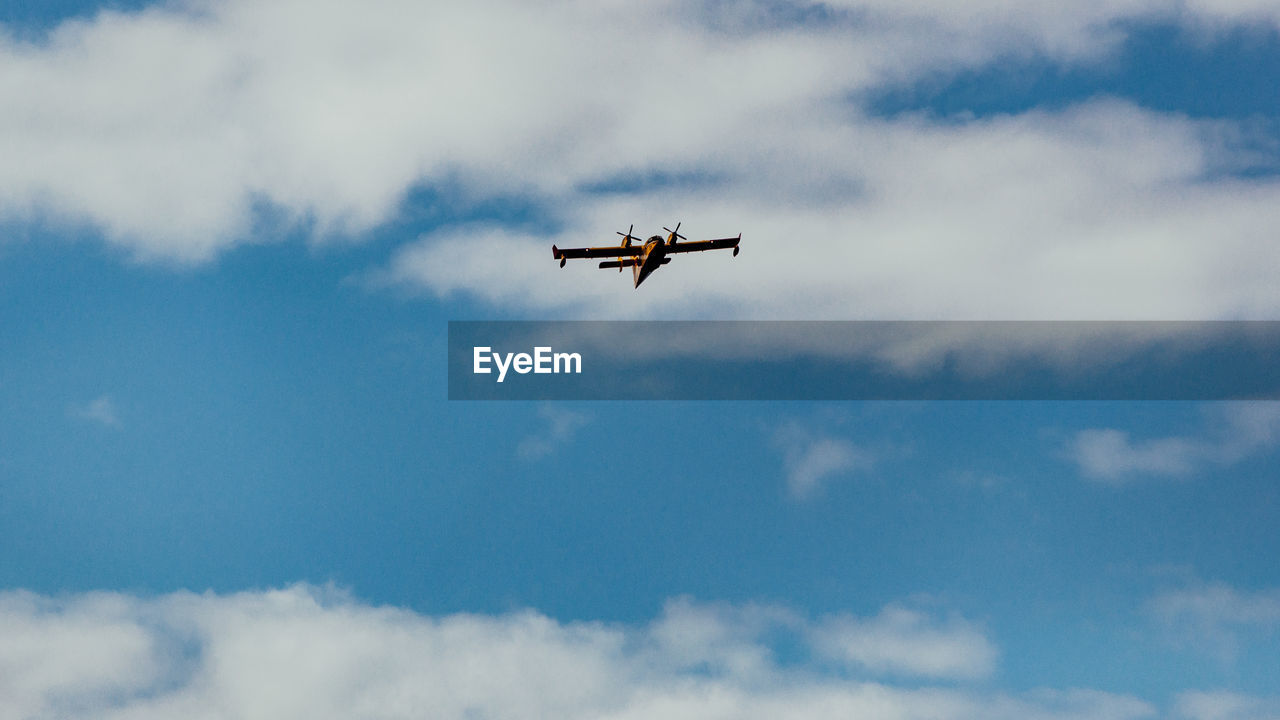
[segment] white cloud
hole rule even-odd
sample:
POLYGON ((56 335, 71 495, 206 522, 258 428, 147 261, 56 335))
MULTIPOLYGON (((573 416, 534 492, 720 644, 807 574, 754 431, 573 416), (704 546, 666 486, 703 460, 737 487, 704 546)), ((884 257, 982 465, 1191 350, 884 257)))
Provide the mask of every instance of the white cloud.
POLYGON ((889 121, 839 116, 821 108, 783 122, 772 136, 714 154, 730 179, 709 187, 657 188, 629 195, 579 198, 565 230, 546 237, 492 233, 480 227, 427 238, 392 264, 403 278, 415 278, 438 290, 468 291, 496 304, 552 310, 574 309, 598 316, 723 316, 761 318, 1050 319, 1198 319, 1271 316, 1280 303, 1262 266, 1275 266, 1280 251, 1258 241, 1280 217, 1280 187, 1265 181, 1202 181, 1215 149, 1207 145, 1196 122, 1159 116, 1119 102, 1096 102, 1061 113, 1031 113, 958 124, 937 124, 921 119, 889 121), (618 293, 618 279, 585 263, 561 270, 545 257, 549 245, 601 244, 609 231, 633 221, 654 229, 679 217, 694 238, 744 232, 742 256, 681 257, 639 293, 618 293), (470 253, 474 246, 498 249, 525 269, 500 283, 488 253, 470 253), (416 275, 405 258, 436 270, 416 275), (805 134, 803 128, 818 121, 826 125, 805 134))
POLYGON ((159 655, 155 636, 140 623, 135 604, 128 598, 104 594, 83 595, 70 607, 61 608, 56 601, 24 592, 0 592, 0 663, 0 715, 7 717, 40 717, 63 707, 106 705, 114 695, 135 693, 158 681, 164 661, 159 655))
POLYGON ((985 691, 899 686, 774 663, 756 630, 793 621, 791 613, 765 608, 720 608, 675 601, 657 621, 645 627, 559 622, 533 612, 432 617, 404 610, 366 605, 330 591, 297 585, 283 590, 225 595, 178 593, 150 598, 119 594, 71 595, 56 600, 21 592, 0 593, 0 624, 7 641, 0 645, 0 716, 15 717, 101 718, 119 720, 183 717, 200 718, 466 718, 809 718, 813 717, 1055 719, 1115 719, 1151 717, 1153 708, 1139 699, 1087 690, 1040 691, 1014 696, 985 691))
POLYGON ((803 500, 813 496, 828 479, 855 471, 864 471, 870 469, 874 462, 873 454, 856 446, 849 440, 810 431, 794 421, 783 425, 774 435, 774 443, 782 452, 788 490, 794 498, 803 500))
POLYGON ((1220 462, 1233 462, 1249 456, 1261 450, 1268 449, 1280 444, 1280 402, 1258 402, 1254 403, 1236 403, 1224 405, 1216 419, 1222 433, 1217 453, 1220 462))
POLYGON ((524 194, 546 207, 557 228, 544 235, 512 228, 448 227, 395 254, 386 274, 438 294, 467 293, 504 307, 569 313, 857 318, 1208 318, 1274 315, 1280 300, 1272 275, 1280 250, 1265 240, 1280 220, 1280 185, 1267 179, 1207 181, 1206 172, 1237 159, 1212 125, 1105 100, 1073 108, 955 123, 865 117, 851 98, 887 82, 911 81, 1007 58, 1040 54, 1065 62, 1090 62, 1114 48, 1129 20, 1171 19, 1193 27, 1276 22, 1278 12, 1261 2, 1122 0, 1118 2, 833 2, 829 22, 783 22, 776 3, 412 2, 192 2, 65 23, 40 43, 0 38, 0 217, 44 216, 101 227, 108 240, 142 256, 195 262, 255 238, 253 207, 263 202, 321 236, 359 232, 393 218, 406 192, 417 184, 448 189, 453 206, 524 194), (695 236, 745 233, 742 257, 682 257, 636 293, 619 291, 623 281, 585 266, 559 271, 547 246, 602 242, 633 221, 643 232, 678 220, 695 236), (598 194, 583 187, 652 173, 703 178, 706 182, 598 194))
POLYGON ((517 446, 517 454, 524 459, 535 459, 547 456, 563 445, 570 441, 575 433, 589 422, 591 415, 573 411, 561 406, 553 405, 541 405, 537 412, 540 425, 535 431, 522 439, 517 446))
POLYGON ((765 637, 779 629, 792 632, 804 625, 804 620, 794 613, 778 607, 755 605, 737 607, 728 605, 698 604, 687 598, 677 598, 667 602, 662 615, 648 630, 647 639, 655 656, 681 670, 706 672, 743 678, 768 679, 776 670, 772 651, 765 642, 765 637))
POLYGON ((813 642, 832 658, 872 670, 891 673, 900 672, 938 678, 980 678, 988 676, 995 668, 997 652, 982 632, 963 620, 953 619, 946 623, 939 623, 918 611, 899 606, 886 607, 878 616, 866 620, 848 617, 830 619, 816 630, 813 642))
POLYGON ((1280 700, 1259 698, 1240 694, 1222 691, 1211 692, 1192 691, 1179 694, 1175 703, 1175 712, 1177 717, 1193 720, 1277 720, 1280 716, 1280 700))
POLYGON ((661 618, 648 628, 647 636, 652 649, 679 668, 767 681, 777 669, 768 639, 790 634, 810 653, 812 662, 831 663, 854 676, 887 676, 953 680, 972 680, 986 678, 996 669, 997 650, 978 628, 961 618, 938 619, 903 605, 890 605, 874 616, 865 618, 843 613, 811 621, 782 607, 761 605, 734 606, 696 603, 684 598, 668 601, 661 618))
POLYGON ((1149 610, 1181 642, 1216 656, 1225 663, 1234 659, 1246 643, 1271 634, 1280 626, 1280 590, 1243 591, 1224 584, 1196 582, 1186 587, 1161 593, 1150 601, 1149 610))
POLYGON ((1085 475, 1095 479, 1116 482, 1134 474, 1182 475, 1190 473, 1202 447, 1194 441, 1181 438, 1163 438, 1135 444, 1131 441, 1127 432, 1113 429, 1089 429, 1077 433, 1070 451, 1075 461, 1085 475))
POLYGON ((121 422, 114 403, 109 396, 103 395, 85 405, 72 408, 72 416, 111 428, 121 428, 121 422))
POLYGON ((1116 429, 1088 429, 1077 432, 1065 449, 1069 459, 1075 463, 1086 477, 1103 482, 1122 483, 1141 476, 1187 476, 1207 466, 1222 466, 1236 463, 1256 454, 1272 450, 1280 441, 1280 403, 1270 402, 1224 403, 1210 407, 1206 414, 1206 427, 1201 437, 1169 437, 1132 441, 1128 432, 1116 429))

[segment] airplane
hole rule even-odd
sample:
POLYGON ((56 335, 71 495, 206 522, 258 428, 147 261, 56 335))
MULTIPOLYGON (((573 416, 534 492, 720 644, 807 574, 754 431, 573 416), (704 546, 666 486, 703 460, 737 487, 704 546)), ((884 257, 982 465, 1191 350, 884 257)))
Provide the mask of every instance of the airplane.
POLYGON ((679 234, 680 222, 674 230, 664 227, 669 234, 666 239, 659 235, 654 235, 639 245, 632 245, 633 240, 639 242, 640 238, 633 236, 634 224, 626 233, 616 232, 624 238, 619 246, 559 249, 553 244, 553 257, 559 261, 562 268, 566 265, 567 259, 582 258, 615 257, 620 259, 599 263, 601 269, 617 267, 620 273, 624 267, 632 267, 634 284, 636 288, 655 270, 671 261, 670 254, 732 248, 734 257, 738 256, 741 233, 737 237, 689 242, 685 236, 679 234))

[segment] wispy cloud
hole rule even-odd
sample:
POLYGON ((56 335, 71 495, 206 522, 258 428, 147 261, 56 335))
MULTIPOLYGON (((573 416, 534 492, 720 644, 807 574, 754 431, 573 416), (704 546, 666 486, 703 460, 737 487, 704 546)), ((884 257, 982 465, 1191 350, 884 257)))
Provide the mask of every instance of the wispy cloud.
POLYGON ((71 413, 74 417, 111 428, 118 428, 122 426, 115 404, 109 396, 103 395, 86 404, 73 407, 71 413))
POLYGON ((546 404, 538 407, 539 426, 529 435, 520 440, 516 448, 517 454, 522 458, 531 460, 545 457, 570 441, 576 432, 589 423, 591 416, 586 413, 573 411, 562 406, 546 404))
POLYGON ((773 444, 781 451, 788 490, 792 497, 801 500, 814 496, 827 481, 841 475, 870 469, 874 463, 874 457, 870 452, 855 445, 849 440, 811 430, 793 420, 785 424, 774 433, 773 444))
POLYGON ((1164 438, 1135 443, 1131 441, 1129 433, 1114 429, 1090 429, 1078 432, 1069 448, 1070 454, 1085 475, 1094 479, 1116 482, 1135 475, 1150 474, 1170 476, 1189 474, 1201 458, 1203 447, 1196 441, 1183 438, 1164 438))
POLYGON ((1280 589, 1249 591, 1237 589, 1223 583, 1207 583, 1196 581, 1187 586, 1161 593, 1149 601, 1149 610, 1164 626, 1175 641, 1206 652, 1227 663, 1235 658, 1241 647, 1260 637, 1273 635, 1280 627, 1280 589))
POLYGON ((1207 466, 1221 466, 1236 463, 1256 454, 1274 449, 1280 442, 1280 403, 1260 402, 1256 403, 1228 403, 1212 407, 1205 413, 1206 421, 1202 435, 1191 437, 1164 437, 1134 441, 1128 431, 1111 428, 1081 430, 1065 446, 1065 454, 1089 479, 1118 484, 1145 476, 1174 477, 1189 475, 1207 466))
MULTIPOLYGON (((797 621, 801 639, 819 630, 783 610, 674 601, 654 622, 639 626, 583 622, 563 623, 531 611, 494 615, 428 616, 393 608, 371 606, 332 591, 297 585, 288 589, 225 595, 178 593, 149 598, 113 593, 45 597, 23 592, 0 593, 0 624, 7 640, 0 647, 0 666, 7 668, 0 712, 4 717, 114 718, 134 720, 208 716, 328 719, 355 717, 511 718, 548 717, 795 719, 821 717, 953 718, 957 720, 1120 720, 1152 716, 1153 707, 1140 699, 1090 690, 1040 691, 1019 696, 978 689, 900 685, 825 671, 821 661, 782 665, 774 658, 763 635, 797 621)), ((866 621, 878 629, 873 645, 901 630, 916 649, 924 649, 919 627, 931 623, 880 618, 866 621)), ((907 653, 905 670, 914 671, 913 653, 907 653)))
POLYGON ((1262 698, 1225 691, 1188 691, 1178 695, 1175 701, 1175 716, 1189 720, 1274 720, 1280 717, 1280 699, 1270 698, 1262 698))

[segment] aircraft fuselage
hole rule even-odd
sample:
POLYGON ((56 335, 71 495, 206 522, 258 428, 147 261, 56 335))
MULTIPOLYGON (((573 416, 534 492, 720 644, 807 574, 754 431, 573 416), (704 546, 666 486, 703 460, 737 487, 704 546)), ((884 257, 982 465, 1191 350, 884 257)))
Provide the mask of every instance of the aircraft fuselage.
POLYGON ((642 254, 639 258, 639 262, 633 266, 634 287, 638 287, 652 272, 662 265, 666 255, 666 243, 662 237, 654 235, 644 243, 642 254))

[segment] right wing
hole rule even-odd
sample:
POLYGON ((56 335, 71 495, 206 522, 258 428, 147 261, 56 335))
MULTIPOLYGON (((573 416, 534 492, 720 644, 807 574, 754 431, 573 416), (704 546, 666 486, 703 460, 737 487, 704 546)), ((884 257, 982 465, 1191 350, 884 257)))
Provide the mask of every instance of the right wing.
POLYGON ((698 241, 687 241, 667 245, 666 250, 667 254, 693 252, 720 249, 726 249, 733 248, 737 255, 737 249, 741 240, 741 234, 737 237, 698 241))
POLYGON ((569 258, 627 257, 637 257, 643 254, 643 247, 638 245, 626 247, 616 246, 560 249, 553 245, 553 257, 558 260, 569 258))

